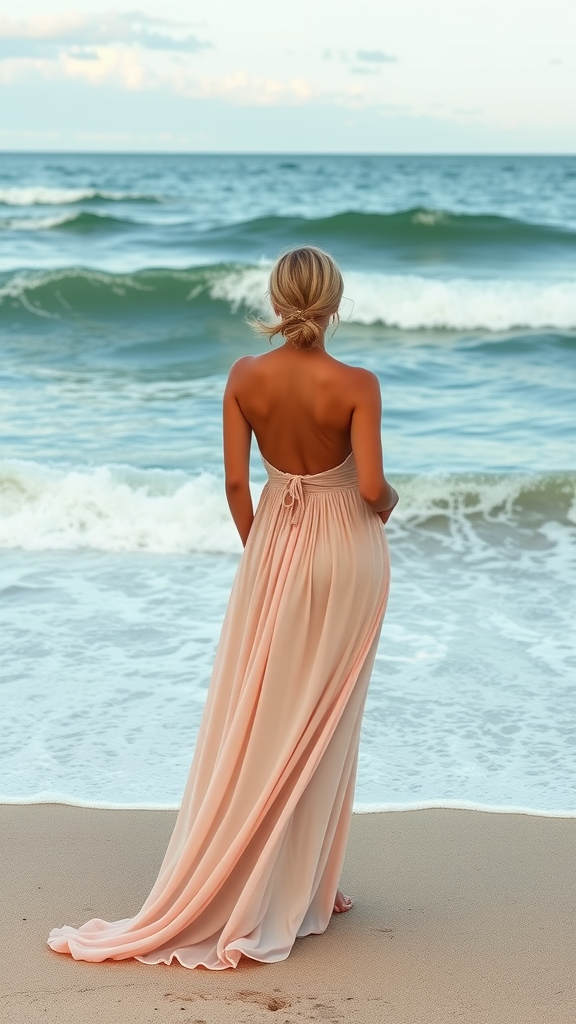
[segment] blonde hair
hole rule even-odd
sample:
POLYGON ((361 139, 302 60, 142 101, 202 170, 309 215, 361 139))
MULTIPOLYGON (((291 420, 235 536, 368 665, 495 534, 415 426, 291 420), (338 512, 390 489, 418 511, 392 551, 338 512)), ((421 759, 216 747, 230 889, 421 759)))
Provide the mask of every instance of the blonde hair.
POLYGON ((316 347, 322 338, 322 328, 318 322, 327 316, 333 316, 338 320, 338 308, 342 297, 343 283, 341 273, 332 258, 318 247, 306 246, 288 251, 279 258, 272 270, 269 282, 269 297, 280 318, 279 322, 271 324, 259 319, 250 320, 252 328, 272 339, 275 335, 282 334, 294 347, 303 349, 316 347))

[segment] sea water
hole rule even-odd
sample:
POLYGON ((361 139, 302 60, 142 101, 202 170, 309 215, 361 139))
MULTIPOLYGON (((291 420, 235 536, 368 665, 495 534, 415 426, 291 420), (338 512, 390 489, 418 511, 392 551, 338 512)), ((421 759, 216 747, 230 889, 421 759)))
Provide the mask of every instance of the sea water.
MULTIPOLYGON (((0 157, 0 303, 2 438, 0 456, 0 528, 2 643, 2 801, 54 800, 99 806, 174 807, 180 800, 192 755, 226 603, 241 551, 223 496, 220 404, 228 368, 239 355, 267 348, 246 326, 247 313, 265 310, 270 263, 283 248, 310 241, 330 250, 346 278, 341 323, 328 345, 334 356, 374 370, 382 383, 385 466, 402 499, 387 528, 392 560, 392 590, 362 725, 356 808, 444 805, 576 814, 575 570, 576 464, 573 441, 576 334, 576 160, 566 157, 188 156, 24 155, 0 157)), ((256 451, 252 456, 255 499, 266 478, 256 451)))

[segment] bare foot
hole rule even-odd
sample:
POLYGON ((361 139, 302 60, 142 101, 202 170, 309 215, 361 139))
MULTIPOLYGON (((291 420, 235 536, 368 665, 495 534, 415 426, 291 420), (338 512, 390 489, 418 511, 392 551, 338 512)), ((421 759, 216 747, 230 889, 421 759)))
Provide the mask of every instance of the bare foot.
POLYGON ((334 913, 342 913, 348 911, 353 907, 353 903, 350 897, 342 893, 338 888, 334 905, 334 913))

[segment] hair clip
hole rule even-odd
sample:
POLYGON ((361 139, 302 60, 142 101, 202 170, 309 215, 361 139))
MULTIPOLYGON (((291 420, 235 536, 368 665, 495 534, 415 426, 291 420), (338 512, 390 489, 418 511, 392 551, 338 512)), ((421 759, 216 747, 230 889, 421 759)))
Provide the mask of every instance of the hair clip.
POLYGON ((303 323, 307 321, 308 317, 304 310, 298 309, 294 309, 294 311, 286 316, 284 316, 284 320, 291 321, 301 322, 303 323))

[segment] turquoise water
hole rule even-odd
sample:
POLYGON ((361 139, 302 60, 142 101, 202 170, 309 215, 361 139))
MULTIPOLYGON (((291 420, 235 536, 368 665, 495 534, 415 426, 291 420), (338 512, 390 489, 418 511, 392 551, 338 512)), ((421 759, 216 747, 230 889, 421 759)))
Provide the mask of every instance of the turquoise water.
MULTIPOLYGON (((26 156, 0 157, 0 321, 3 428, 0 462, 4 706, 2 800, 49 799, 131 806, 177 805, 185 782, 226 600, 241 549, 226 509, 222 486, 220 404, 227 370, 236 356, 266 347, 245 325, 247 313, 264 310, 269 264, 282 248, 303 242, 320 243, 338 258, 346 280, 341 324, 329 344, 334 355, 374 369, 382 384, 386 467, 403 500, 387 529, 393 560, 393 586, 363 726, 357 805, 408 806, 436 803, 576 813, 573 785, 576 745, 574 602, 575 459, 573 440, 576 333, 576 160, 568 157, 26 156)), ((254 489, 257 496, 265 475, 254 452, 254 489)))

